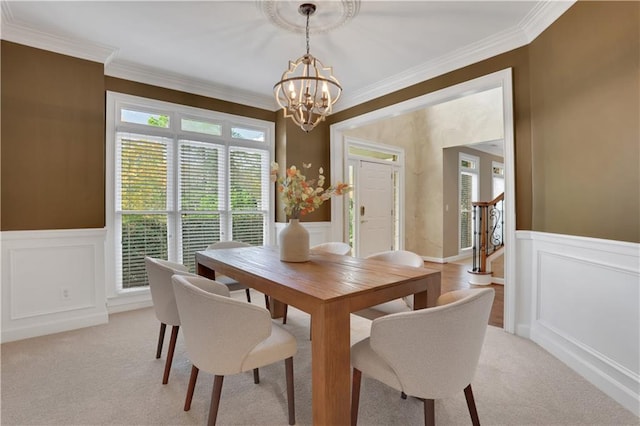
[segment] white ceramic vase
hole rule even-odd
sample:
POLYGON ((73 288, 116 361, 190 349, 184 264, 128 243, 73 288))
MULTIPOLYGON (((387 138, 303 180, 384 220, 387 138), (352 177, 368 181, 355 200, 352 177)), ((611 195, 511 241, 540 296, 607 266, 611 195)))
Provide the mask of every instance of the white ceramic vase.
POLYGON ((289 224, 279 233, 280 260, 287 262, 304 262, 309 261, 309 234, 306 228, 299 223, 299 219, 290 219, 289 224))

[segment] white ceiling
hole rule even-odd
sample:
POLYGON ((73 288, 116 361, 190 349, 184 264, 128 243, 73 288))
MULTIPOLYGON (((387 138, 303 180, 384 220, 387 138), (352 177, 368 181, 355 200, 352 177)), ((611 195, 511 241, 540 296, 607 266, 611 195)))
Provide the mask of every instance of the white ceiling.
MULTIPOLYGON (((305 52, 304 17, 296 12, 301 1, 247 1, 43 1, 2 1, 2 39, 104 63, 105 74, 272 110, 276 109, 272 88, 287 67, 289 60, 295 60, 305 52), (269 20, 269 10, 273 10, 299 28, 286 29, 269 20)), ((316 0, 318 10, 311 18, 310 52, 326 65, 331 65, 345 90, 334 111, 341 110, 452 70, 527 44, 571 6, 573 1, 396 1, 349 0, 334 1, 316 0), (317 28, 339 18, 343 5, 351 7, 354 17, 341 25, 324 32, 317 28)))

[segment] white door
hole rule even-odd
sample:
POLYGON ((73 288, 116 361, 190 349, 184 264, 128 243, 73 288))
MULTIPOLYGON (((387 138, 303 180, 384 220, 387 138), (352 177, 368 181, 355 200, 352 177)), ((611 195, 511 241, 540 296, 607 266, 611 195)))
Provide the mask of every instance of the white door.
POLYGON ((357 244, 357 257, 365 257, 374 253, 393 249, 393 226, 394 222, 393 205, 393 167, 389 164, 359 161, 358 180, 356 199, 355 219, 357 223, 357 234, 355 240, 357 244))

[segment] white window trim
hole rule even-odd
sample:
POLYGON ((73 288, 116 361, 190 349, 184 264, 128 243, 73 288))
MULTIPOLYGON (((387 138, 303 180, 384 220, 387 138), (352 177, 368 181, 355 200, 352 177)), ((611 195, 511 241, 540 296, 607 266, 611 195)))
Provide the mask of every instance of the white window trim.
MULTIPOLYGON (((474 193, 472 196, 472 201, 478 201, 480 188, 480 158, 460 151, 458 161, 458 201, 457 205, 458 209, 458 247, 459 255, 470 254, 473 248, 473 242, 471 247, 464 248, 461 246, 462 228, 461 215, 462 213, 460 209, 461 203, 462 175, 464 173, 475 175, 476 186, 474 193), (463 160, 475 163, 475 168, 468 168, 461 165, 463 160)), ((472 208, 471 212, 473 212, 472 208)))
MULTIPOLYGON (((197 133, 199 140, 214 140, 219 143, 223 140, 231 138, 231 126, 265 131, 265 142, 259 142, 234 139, 233 146, 252 148, 258 147, 268 150, 270 161, 274 158, 275 148, 275 123, 267 121, 208 110, 108 91, 106 101, 105 139, 106 143, 105 164, 105 208, 106 234, 105 251, 106 255, 105 264, 106 292, 109 303, 115 306, 125 303, 123 299, 129 299, 136 303, 143 303, 151 297, 147 287, 120 290, 117 285, 116 268, 116 249, 115 238, 118 231, 115 227, 116 216, 115 201, 115 185, 116 133, 120 126, 148 135, 173 137, 177 133, 188 139, 193 132, 177 132, 171 129, 156 128, 132 123, 121 124, 118 112, 124 106, 131 108, 139 107, 146 111, 155 111, 168 116, 172 122, 178 119, 174 113, 166 114, 167 110, 179 112, 180 117, 200 119, 223 123, 223 137, 197 133)), ((273 185, 269 186, 269 210, 265 232, 265 238, 268 244, 273 244, 275 239, 273 231, 275 227, 274 218, 275 195, 273 185)), ((173 188, 171 196, 176 197, 177 188, 173 188)), ((169 233, 175 233, 175 229, 169 228, 169 233)), ((170 256, 176 256, 170 250, 170 256)))

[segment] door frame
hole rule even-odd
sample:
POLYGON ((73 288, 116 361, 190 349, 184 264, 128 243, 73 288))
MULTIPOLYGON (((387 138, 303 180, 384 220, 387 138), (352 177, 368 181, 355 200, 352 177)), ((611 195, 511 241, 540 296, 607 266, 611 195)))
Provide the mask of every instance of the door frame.
MULTIPOLYGON (((516 286, 517 288, 515 221, 515 158, 512 68, 508 68, 452 86, 336 123, 330 126, 331 166, 332 175, 331 179, 335 181, 343 181, 347 171, 347 145, 343 134, 348 129, 361 126, 379 120, 406 113, 475 93, 501 87, 503 100, 503 122, 505 177, 505 236, 504 319, 504 330, 510 333, 515 333, 516 312, 516 286)), ((343 197, 334 197, 332 201, 331 218, 331 235, 336 240, 343 238, 348 213, 343 197)))
MULTIPOLYGON (((404 249, 404 234, 405 230, 404 215, 404 207, 405 165, 405 152, 404 148, 392 145, 346 136, 344 141, 346 154, 345 159, 345 168, 354 163, 358 164, 362 161, 390 165, 393 171, 398 173, 398 179, 396 191, 397 200, 394 199, 394 206, 397 203, 399 207, 395 212, 398 222, 398 243, 396 249, 404 249), (354 147, 397 156, 395 161, 387 161, 361 155, 350 154, 350 147, 354 147)), ((344 206, 347 216, 341 241, 348 241, 348 204, 344 206)), ((359 205, 359 194, 356 187, 354 191, 354 207, 359 205)), ((359 236, 359 224, 356 219, 354 229, 354 234, 359 236)), ((358 245, 355 243, 353 249, 356 256, 358 252, 358 245)), ((359 176, 359 171, 354 174, 356 186, 359 176)))

